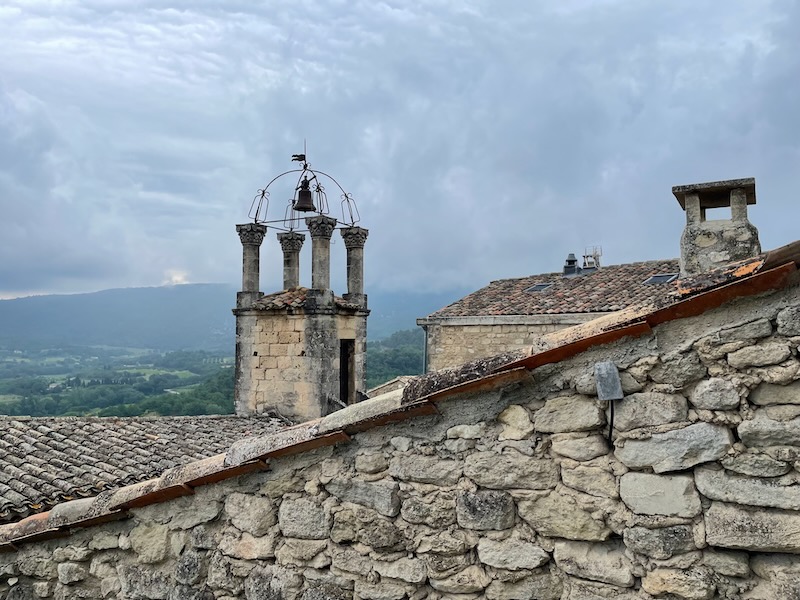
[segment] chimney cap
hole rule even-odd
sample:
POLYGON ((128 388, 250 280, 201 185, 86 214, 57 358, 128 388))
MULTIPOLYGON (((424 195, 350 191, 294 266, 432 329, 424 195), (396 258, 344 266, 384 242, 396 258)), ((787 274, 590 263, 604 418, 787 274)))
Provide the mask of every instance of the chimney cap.
POLYGON ((744 189, 746 195, 747 205, 756 204, 755 183, 755 178, 747 178, 673 186, 672 192, 681 206, 685 211, 685 199, 687 195, 696 194, 700 197, 700 207, 704 209, 730 206, 730 192, 735 189, 744 189))

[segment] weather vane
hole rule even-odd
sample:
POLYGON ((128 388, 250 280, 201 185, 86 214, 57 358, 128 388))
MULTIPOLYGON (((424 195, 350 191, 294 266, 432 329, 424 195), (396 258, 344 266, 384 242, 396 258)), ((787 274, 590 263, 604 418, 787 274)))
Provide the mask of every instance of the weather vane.
POLYGON ((275 177, 259 190, 253 199, 248 215, 254 222, 285 231, 298 230, 304 223, 303 214, 312 213, 320 215, 329 215, 330 209, 325 188, 322 181, 331 181, 340 190, 342 218, 339 222, 351 227, 360 221, 360 216, 355 202, 351 194, 345 191, 339 183, 330 175, 320 170, 312 169, 307 160, 307 150, 304 143, 304 153, 291 155, 291 161, 300 163, 301 167, 283 172, 275 177), (269 214, 270 196, 270 187, 284 177, 298 173, 293 194, 284 207, 283 218, 271 218, 269 214))

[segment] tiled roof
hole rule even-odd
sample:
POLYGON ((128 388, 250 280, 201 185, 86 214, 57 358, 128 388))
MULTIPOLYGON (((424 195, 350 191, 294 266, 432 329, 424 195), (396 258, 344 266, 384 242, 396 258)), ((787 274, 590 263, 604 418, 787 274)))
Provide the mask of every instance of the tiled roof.
MULTIPOLYGON (((308 297, 309 288, 303 287, 298 287, 265 295, 260 298, 254 303, 253 307, 259 310, 270 310, 274 311, 302 309, 306 306, 306 301, 308 297)), ((359 310, 359 305, 351 303, 340 297, 334 295, 334 303, 341 308, 352 310, 359 310)))
POLYGON ((0 417, 0 522, 8 521, 47 509, 62 501, 95 495, 106 489, 115 488, 155 477, 167 469, 223 452, 236 441, 248 436, 266 435, 284 426, 280 421, 267 417, 244 418, 229 416, 210 417, 93 418, 89 417, 0 417))
POLYGON ((487 286, 431 314, 428 318, 504 315, 532 315, 607 312, 620 310, 630 305, 665 297, 675 290, 675 283, 643 284, 653 274, 679 273, 679 264, 677 259, 604 266, 591 273, 565 277, 560 273, 550 273, 519 278, 494 281, 487 286), (537 284, 553 284, 542 291, 531 292, 525 291, 537 284))

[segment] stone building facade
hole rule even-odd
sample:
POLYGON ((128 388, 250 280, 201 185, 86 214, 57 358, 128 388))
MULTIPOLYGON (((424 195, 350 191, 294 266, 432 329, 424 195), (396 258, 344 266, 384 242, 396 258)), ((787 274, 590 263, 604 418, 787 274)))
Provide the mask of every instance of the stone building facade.
POLYGON ((636 600, 661 599, 790 600, 800 598, 800 361, 799 243, 694 280, 689 278, 668 302, 647 303, 577 327, 545 335, 536 350, 469 364, 458 371, 428 374, 401 389, 283 431, 239 441, 222 455, 166 471, 159 478, 88 499, 72 501, 0 529, 0 599, 36 598, 365 600, 442 599, 636 600), (613 364, 623 398, 609 401, 595 374, 599 365, 613 364))
POLYGON ((701 273, 731 262, 758 255, 761 251, 757 229, 748 221, 747 206, 755 203, 755 180, 751 178, 678 186, 671 190, 686 214, 687 222, 680 241, 681 258, 600 267, 598 257, 586 254, 582 268, 570 254, 563 271, 497 281, 416 322, 426 333, 426 372, 455 367, 467 361, 533 345, 546 333, 580 324, 646 300, 657 300, 667 296, 673 291, 677 277, 701 273), (707 211, 714 208, 729 209, 728 219, 707 220, 707 211))

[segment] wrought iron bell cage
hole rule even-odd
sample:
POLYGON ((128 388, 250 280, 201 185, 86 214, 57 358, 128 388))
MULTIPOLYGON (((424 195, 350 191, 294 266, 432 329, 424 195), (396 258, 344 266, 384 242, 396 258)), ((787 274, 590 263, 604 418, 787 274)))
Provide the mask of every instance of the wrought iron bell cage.
POLYGON ((323 181, 333 183, 340 192, 341 219, 337 218, 337 224, 345 226, 353 226, 361 220, 356 203, 351 194, 345 191, 335 178, 325 172, 311 168, 306 160, 306 154, 297 154, 292 156, 292 161, 301 163, 302 167, 286 171, 276 176, 257 192, 252 202, 248 217, 257 223, 283 231, 305 231, 305 216, 321 215, 330 216, 331 211, 323 181), (289 176, 297 177, 293 195, 283 207, 283 218, 275 218, 270 215, 270 200, 271 186, 280 180, 289 176))

